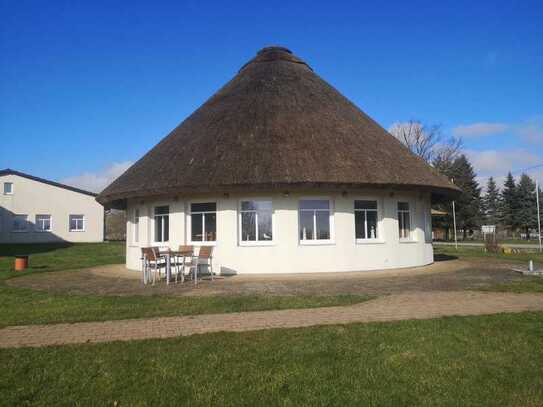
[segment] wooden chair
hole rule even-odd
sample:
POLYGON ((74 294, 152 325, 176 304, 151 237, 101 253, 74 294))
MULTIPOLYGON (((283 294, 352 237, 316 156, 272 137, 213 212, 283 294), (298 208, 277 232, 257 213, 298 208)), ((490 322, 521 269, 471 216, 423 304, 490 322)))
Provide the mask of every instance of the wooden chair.
POLYGON ((188 267, 192 261, 194 251, 193 246, 185 245, 180 245, 178 250, 175 254, 174 260, 174 264, 176 269, 176 283, 177 281, 177 277, 180 273, 182 284, 184 281, 185 271, 185 267, 188 267))
POLYGON ((166 262, 164 257, 160 255, 157 248, 148 247, 146 248, 142 248, 142 252, 144 261, 144 274, 145 274, 144 278, 147 277, 147 283, 149 280, 151 271, 153 271, 153 286, 156 281, 156 276, 158 272, 160 278, 160 267, 166 267, 166 262))
POLYGON ((212 266, 212 264, 213 246, 203 246, 199 248, 198 259, 198 265, 201 265, 203 260, 208 267, 209 272, 211 277, 212 282, 214 278, 214 276, 212 266))

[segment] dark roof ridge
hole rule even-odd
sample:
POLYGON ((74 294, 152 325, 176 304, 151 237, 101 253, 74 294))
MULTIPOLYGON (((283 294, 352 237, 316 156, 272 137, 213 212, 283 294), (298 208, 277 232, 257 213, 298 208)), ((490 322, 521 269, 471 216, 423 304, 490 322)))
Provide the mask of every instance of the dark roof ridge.
POLYGON ((32 180, 61 188, 69 190, 73 192, 80 193, 95 197, 99 195, 98 194, 78 188, 74 187, 68 185, 53 181, 42 178, 18 171, 8 168, 0 171, 0 176, 7 175, 15 175, 23 177, 32 180))

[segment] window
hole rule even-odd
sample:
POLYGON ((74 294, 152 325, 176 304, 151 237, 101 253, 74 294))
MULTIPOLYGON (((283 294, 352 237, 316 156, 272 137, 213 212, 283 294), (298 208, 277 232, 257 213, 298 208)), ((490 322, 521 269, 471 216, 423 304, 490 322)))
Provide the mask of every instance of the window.
POLYGON ((270 242, 273 240, 272 223, 272 202, 263 200, 255 200, 253 201, 242 201, 240 209, 240 219, 241 241, 244 242, 270 242))
POLYGON ((330 200, 315 200, 300 200, 299 238, 301 242, 322 241, 331 241, 331 217, 330 200))
POLYGON ((134 213, 133 226, 134 227, 133 232, 133 240, 135 243, 139 242, 139 217, 140 217, 139 213, 139 209, 135 209, 134 213))
POLYGON ((191 206, 191 242, 216 242, 216 203, 193 203, 191 206))
POLYGON ((154 238, 155 242, 169 242, 169 206, 158 206, 154 208, 154 238))
POLYGON ((38 231, 50 231, 51 229, 51 215, 36 215, 35 220, 35 230, 38 231))
POLYGON ((84 231, 85 229, 85 222, 84 215, 69 215, 69 229, 71 232, 75 232, 84 231))
POLYGON ((398 216, 399 232, 399 236, 401 240, 409 240, 411 236, 410 213, 409 203, 405 202, 398 202, 398 216))
POLYGON ((12 230, 15 232, 26 232, 27 230, 28 224, 27 219, 27 215, 14 215, 13 220, 12 230))
POLYGON ((4 185, 4 194, 9 195, 13 194, 13 183, 9 182, 5 182, 4 185))
POLYGON ((378 218, 377 201, 365 200, 357 200, 354 202, 355 218, 355 235, 357 240, 374 240, 378 238, 378 218))

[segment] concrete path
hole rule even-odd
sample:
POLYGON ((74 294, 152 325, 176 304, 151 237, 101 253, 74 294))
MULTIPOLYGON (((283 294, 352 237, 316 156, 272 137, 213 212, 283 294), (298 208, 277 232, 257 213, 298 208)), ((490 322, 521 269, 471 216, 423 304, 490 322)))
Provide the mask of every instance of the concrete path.
POLYGON ((465 316, 491 314, 507 312, 512 313, 527 311, 543 311, 543 294, 486 293, 482 292, 457 291, 459 292, 425 292, 390 295, 352 306, 289 310, 238 313, 128 320, 66 324, 16 326, 0 329, 0 348, 33 347, 56 345, 138 340, 156 338, 167 338, 222 331, 237 332, 277 328, 290 328, 323 325, 416 319, 426 319, 457 315, 465 316))
MULTIPOLYGON (((539 243, 499 243, 501 246, 513 248, 528 249, 539 249, 539 243)), ((484 247, 485 244, 482 242, 458 242, 458 246, 473 247, 484 247)), ((435 241, 437 242, 433 242, 433 245, 438 246, 440 245, 445 246, 455 246, 455 242, 439 242, 435 241)))

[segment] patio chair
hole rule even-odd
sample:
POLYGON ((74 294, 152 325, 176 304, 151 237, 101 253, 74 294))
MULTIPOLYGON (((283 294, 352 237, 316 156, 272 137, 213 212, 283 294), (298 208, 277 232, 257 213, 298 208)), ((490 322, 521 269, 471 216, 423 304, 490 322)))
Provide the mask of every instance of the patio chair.
POLYGON ((210 276, 212 281, 214 280, 214 276, 212 266, 212 264, 213 246, 202 246, 199 250, 198 257, 198 261, 197 268, 202 265, 207 265, 210 276))
POLYGON ((176 269, 176 283, 177 281, 177 275, 181 274, 181 282, 184 283, 185 273, 185 268, 189 266, 192 261, 194 254, 194 250, 193 246, 187 245, 180 245, 177 252, 174 253, 174 265, 176 269))
POLYGON ((142 251, 144 255, 145 268, 147 268, 147 277, 149 282, 151 270, 153 273, 153 286, 156 281, 156 276, 158 272, 160 279, 160 268, 166 267, 166 260, 164 256, 160 255, 158 248, 150 247, 148 248, 143 248, 142 251))

